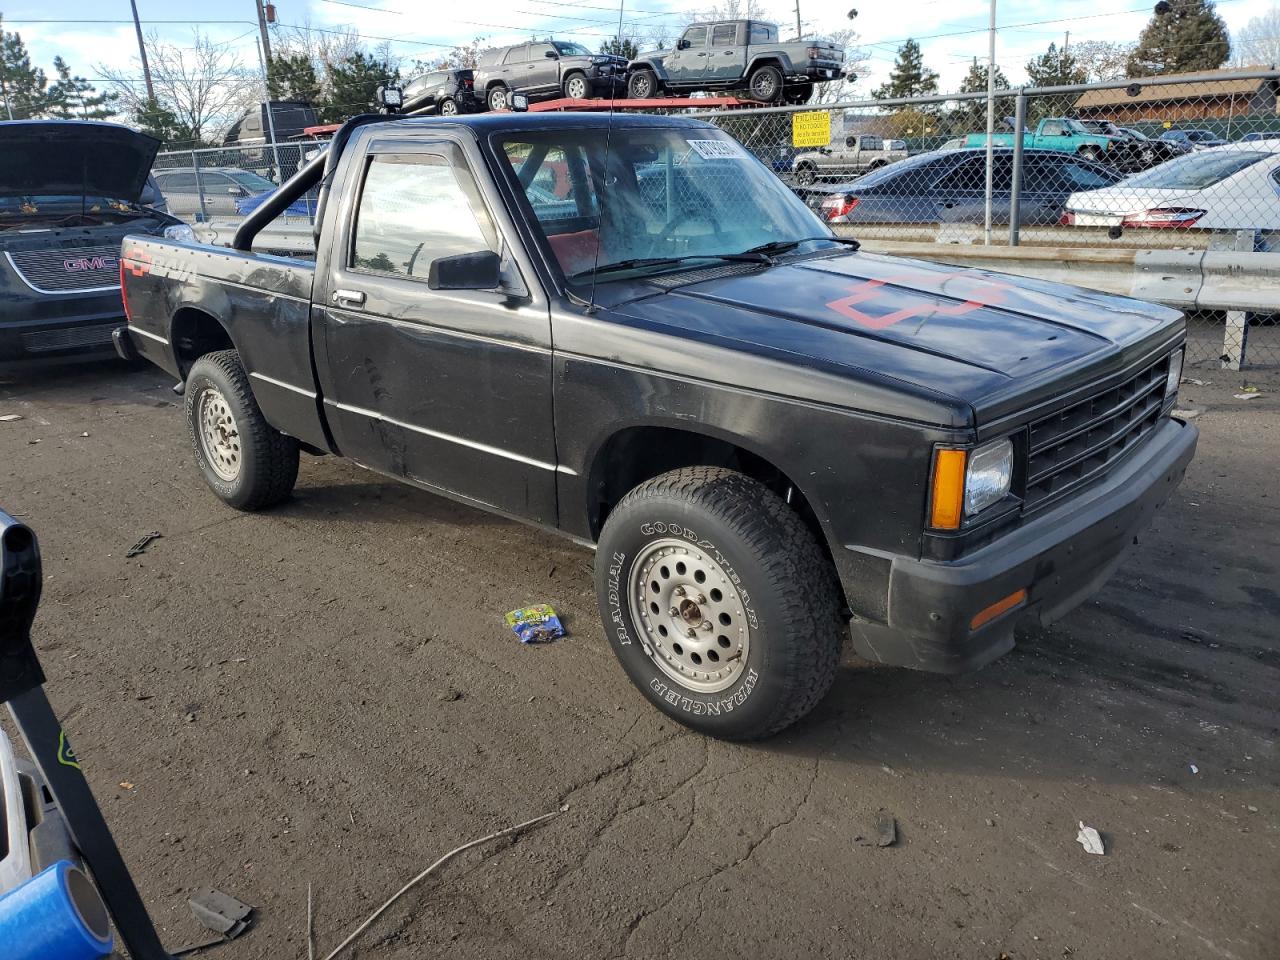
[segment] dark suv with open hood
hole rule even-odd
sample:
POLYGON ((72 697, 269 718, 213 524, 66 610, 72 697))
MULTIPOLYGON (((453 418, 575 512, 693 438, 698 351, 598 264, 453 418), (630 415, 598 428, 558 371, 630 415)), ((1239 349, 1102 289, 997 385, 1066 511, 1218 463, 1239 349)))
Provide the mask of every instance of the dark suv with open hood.
POLYGON ((191 229, 175 218, 141 203, 159 141, 118 124, 83 121, 0 121, 0 363, 111 347, 111 330, 122 322, 119 264, 121 241, 126 234, 141 234, 193 241, 191 229))

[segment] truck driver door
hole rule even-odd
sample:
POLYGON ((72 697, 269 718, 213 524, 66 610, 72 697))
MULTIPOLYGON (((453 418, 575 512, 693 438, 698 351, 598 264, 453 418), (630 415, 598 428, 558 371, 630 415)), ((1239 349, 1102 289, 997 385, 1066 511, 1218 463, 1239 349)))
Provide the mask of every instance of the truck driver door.
POLYGON ((517 236, 504 211, 486 201, 471 171, 483 167, 475 145, 449 139, 398 139, 374 134, 332 194, 342 204, 330 220, 335 232, 318 257, 314 317, 317 368, 327 416, 340 452, 371 468, 433 489, 460 494, 508 513, 542 523, 555 523, 556 454, 552 429, 550 325, 547 303, 521 247, 506 238, 517 236), (498 254, 499 282, 488 289, 448 289, 446 257, 498 254))

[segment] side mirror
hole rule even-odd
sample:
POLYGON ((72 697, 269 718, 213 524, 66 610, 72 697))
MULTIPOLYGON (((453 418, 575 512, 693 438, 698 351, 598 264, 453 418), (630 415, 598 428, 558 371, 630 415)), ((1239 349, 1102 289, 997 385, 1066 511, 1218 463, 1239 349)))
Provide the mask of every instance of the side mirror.
POLYGON ((435 290, 489 290, 498 288, 501 284, 501 257, 493 251, 478 252, 438 258, 430 263, 428 273, 428 288, 435 290))
POLYGON ((546 51, 543 56, 548 59, 558 60, 559 56, 557 52, 553 51, 546 51))
POLYGON ((687 39, 682 38, 677 41, 677 49, 682 50, 690 48, 691 44, 687 39))

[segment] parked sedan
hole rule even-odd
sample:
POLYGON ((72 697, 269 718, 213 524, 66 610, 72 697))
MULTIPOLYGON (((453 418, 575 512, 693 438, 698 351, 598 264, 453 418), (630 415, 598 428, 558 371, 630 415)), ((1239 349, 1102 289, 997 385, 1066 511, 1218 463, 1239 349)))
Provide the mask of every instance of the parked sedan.
MULTIPOLYGON (((824 190, 821 198, 811 192, 808 202, 830 223, 983 223, 985 216, 985 148, 967 148, 922 154, 872 172, 854 182, 824 190)), ((1058 223, 1067 197, 1077 190, 1109 186, 1121 180, 1121 175, 1109 167, 1070 154, 1044 150, 1026 150, 1024 156, 1019 223, 1026 225, 1058 223)), ((995 149, 993 160, 993 220, 1001 224, 1009 221, 1013 165, 1012 149, 995 149)))
POLYGON ((181 218, 199 218, 203 212, 205 218, 235 216, 239 214, 237 203, 245 198, 271 192, 278 185, 261 175, 238 168, 202 168, 198 170, 188 167, 152 171, 157 183, 168 202, 170 213, 181 218), (203 208, 201 204, 201 192, 204 197, 203 208))
POLYGON ((1223 229, 1280 229, 1280 140, 1228 145, 1191 153, 1106 188, 1074 193, 1067 201, 1063 223, 1078 226, 1223 229))

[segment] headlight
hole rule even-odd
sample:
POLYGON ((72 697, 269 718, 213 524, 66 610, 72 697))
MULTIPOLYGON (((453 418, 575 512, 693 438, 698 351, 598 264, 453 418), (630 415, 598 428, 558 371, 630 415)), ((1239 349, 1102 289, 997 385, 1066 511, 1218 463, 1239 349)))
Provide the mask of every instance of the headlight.
POLYGON ((194 243, 198 242, 193 230, 189 225, 183 224, 179 224, 166 227, 163 232, 163 238, 180 242, 194 243))
POLYGON ((1001 439, 978 448, 969 456, 964 492, 964 511, 966 516, 972 516, 1003 499, 1009 492, 1011 484, 1013 459, 1013 445, 1009 439, 1001 439))
POLYGON ((1180 349, 1171 355, 1165 387, 1165 397, 1170 398, 1177 393, 1181 379, 1184 356, 1184 349, 1180 349))

